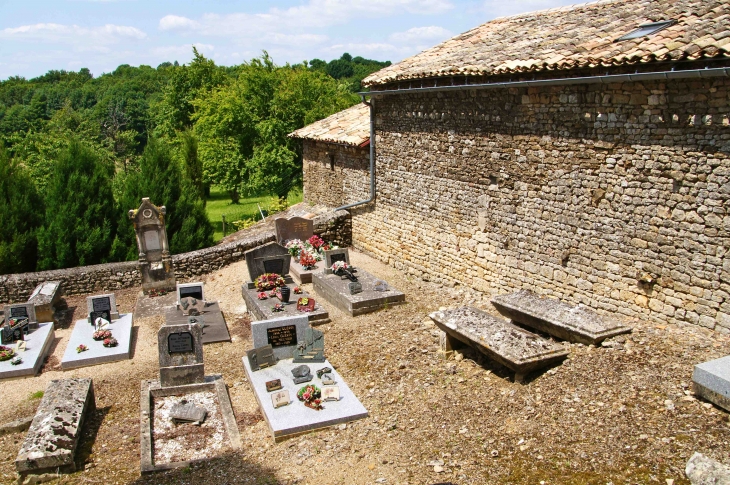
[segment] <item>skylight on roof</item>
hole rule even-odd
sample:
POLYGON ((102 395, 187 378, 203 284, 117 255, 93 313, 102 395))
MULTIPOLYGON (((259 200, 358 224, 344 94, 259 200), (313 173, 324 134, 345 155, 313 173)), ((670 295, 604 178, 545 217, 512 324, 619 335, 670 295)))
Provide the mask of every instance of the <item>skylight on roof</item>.
POLYGON ((676 23, 676 20, 671 20, 667 21, 658 22, 643 24, 633 31, 615 40, 617 42, 634 39, 646 36, 652 35, 676 23))

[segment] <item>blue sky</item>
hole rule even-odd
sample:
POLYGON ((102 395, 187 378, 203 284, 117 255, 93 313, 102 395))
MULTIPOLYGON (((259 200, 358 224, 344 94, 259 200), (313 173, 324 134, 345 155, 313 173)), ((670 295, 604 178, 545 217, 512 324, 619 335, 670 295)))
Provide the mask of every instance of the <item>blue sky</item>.
POLYGON ((356 56, 396 62, 496 17, 571 4, 576 0, 281 0, 266 2, 254 1, 146 0, 0 0, 0 80, 17 75, 29 78, 40 75, 51 69, 77 70, 86 66, 95 75, 112 71, 120 64, 156 66, 165 61, 189 62, 192 56, 192 45, 221 65, 236 65, 259 55, 266 49, 278 64, 295 63, 316 58, 331 60, 346 52, 356 56))

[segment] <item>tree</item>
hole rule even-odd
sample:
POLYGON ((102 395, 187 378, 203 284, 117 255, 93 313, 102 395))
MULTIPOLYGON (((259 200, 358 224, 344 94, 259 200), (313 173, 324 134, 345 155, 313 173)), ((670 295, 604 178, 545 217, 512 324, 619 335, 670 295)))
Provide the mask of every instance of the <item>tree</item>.
POLYGON ((203 179, 203 170, 202 163, 198 155, 198 142, 194 133, 190 130, 186 130, 180 133, 180 149, 183 162, 183 166, 186 177, 192 187, 196 192, 199 198, 204 199, 207 191, 203 179))
POLYGON ((43 203, 27 171, 19 164, 10 159, 5 149, 0 144, 0 274, 27 272, 34 271, 36 267, 37 251, 36 231, 43 221, 43 203))
POLYGON ((72 139, 67 148, 62 151, 53 169, 46 193, 45 223, 38 231, 38 269, 44 270, 102 263, 107 261, 115 234, 115 213, 111 181, 113 173, 112 163, 102 161, 98 154, 77 139, 72 139))

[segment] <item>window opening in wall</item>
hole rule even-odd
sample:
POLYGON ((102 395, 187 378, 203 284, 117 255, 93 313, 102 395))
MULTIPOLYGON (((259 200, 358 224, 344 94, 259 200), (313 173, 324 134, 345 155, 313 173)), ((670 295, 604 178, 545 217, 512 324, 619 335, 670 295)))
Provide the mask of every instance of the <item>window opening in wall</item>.
POLYGON ((329 158, 329 166, 330 170, 334 171, 335 165, 335 155, 333 154, 328 154, 329 158))
POLYGON ((617 42, 634 39, 647 36, 652 35, 676 23, 676 20, 668 20, 670 21, 665 21, 642 24, 638 28, 615 40, 617 42))

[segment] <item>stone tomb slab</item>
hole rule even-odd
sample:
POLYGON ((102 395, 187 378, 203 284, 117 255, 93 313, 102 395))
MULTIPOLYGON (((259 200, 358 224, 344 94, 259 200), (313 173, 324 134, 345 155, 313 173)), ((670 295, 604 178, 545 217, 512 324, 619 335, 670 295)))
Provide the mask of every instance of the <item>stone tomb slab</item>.
POLYGON ((516 372, 519 380, 527 373, 563 360, 569 353, 562 345, 534 334, 503 319, 494 317, 483 311, 470 307, 462 307, 454 309, 435 312, 429 315, 439 329, 446 333, 448 339, 456 340, 477 350, 493 360, 516 372))
POLYGON ((288 275, 290 270, 291 255, 284 247, 275 242, 271 242, 248 251, 244 253, 249 274, 252 282, 260 275, 266 273, 276 273, 282 276, 288 275))
MULTIPOLYGON (((314 310, 310 312, 302 312, 297 310, 296 303, 299 298, 313 298, 310 294, 304 291, 300 294, 295 294, 291 290, 290 303, 283 306, 284 310, 280 312, 273 312, 272 307, 277 303, 281 303, 279 299, 275 297, 269 297, 264 300, 258 300, 258 290, 246 284, 242 286, 242 295, 247 307, 248 311, 254 315, 258 320, 266 320, 287 317, 306 315, 311 325, 320 325, 331 321, 328 312, 317 298, 314 298, 315 304, 314 310)), ((293 285, 287 285, 292 289, 293 285)))
POLYGON ((65 370, 94 365, 130 359, 131 355, 131 341, 133 322, 133 314, 122 314, 118 320, 114 320, 104 329, 111 331, 114 338, 118 340, 118 345, 114 347, 103 347, 103 341, 95 341, 92 336, 96 328, 85 319, 76 321, 61 363, 61 369, 65 370), (75 350, 81 344, 87 345, 88 350, 80 353, 75 350))
POLYGON ((313 269, 307 270, 302 265, 295 261, 292 261, 290 265, 290 274, 293 280, 299 284, 305 284, 312 283, 312 274, 317 273, 323 271, 324 265, 324 261, 318 261, 313 269))
POLYGON ((272 345, 274 355, 278 360, 291 359, 297 347, 297 342, 304 339, 306 329, 310 327, 307 315, 299 311, 300 315, 257 321, 251 323, 251 329, 254 348, 258 348, 268 345, 272 345))
POLYGON ((694 393, 724 409, 730 412, 730 356, 721 358, 702 363, 695 366, 692 377, 694 393))
POLYGON ((142 318, 146 318, 159 315, 163 315, 171 308, 176 307, 176 301, 177 295, 175 291, 161 296, 153 297, 140 292, 137 299, 134 312, 134 317, 138 320, 142 318))
POLYGON ((607 338, 622 334, 631 332, 631 328, 596 313, 583 305, 573 306, 552 298, 543 298, 528 290, 523 290, 511 294, 494 296, 491 301, 501 313, 519 323, 568 341, 586 344, 597 344, 607 338))
MULTIPOLYGON (((155 444, 152 438, 156 409, 152 404, 154 399, 175 396, 182 400, 186 394, 205 392, 214 393, 221 416, 222 425, 218 431, 228 438, 229 449, 241 450, 241 440, 240 435, 226 385, 221 375, 206 376, 203 382, 194 384, 169 387, 161 387, 158 380, 142 380, 141 385, 140 414, 140 441, 141 473, 146 474, 188 466, 193 463, 204 462, 215 456, 207 456, 189 460, 162 463, 155 460, 155 444)), ((194 426, 191 424, 185 424, 181 426, 194 426)))
MULTIPOLYGON (((25 352, 18 353, 22 358, 22 363, 17 365, 12 365, 10 360, 0 362, 0 379, 8 379, 33 376, 37 374, 45 361, 55 337, 54 326, 52 322, 38 324, 38 328, 32 331, 25 337, 26 347, 25 352)), ((9 344, 10 347, 16 344, 9 344)))
POLYGON ((287 241, 297 239, 305 241, 313 235, 313 220, 300 217, 292 217, 287 219, 283 218, 275 219, 276 240, 282 245, 287 241))
POLYGON ((55 306, 60 299, 62 294, 60 281, 48 281, 38 285, 34 290, 27 302, 34 305, 37 319, 42 322, 49 322, 53 321, 53 315, 55 312, 55 306))
POLYGON ((96 408, 92 380, 88 378, 74 379, 52 380, 48 385, 22 446, 15 461, 16 470, 22 479, 31 474, 55 473, 58 471, 67 473, 75 471, 74 457, 84 422, 88 413, 96 408))
MULTIPOLYGON (((230 342, 231 339, 224 316, 219 306, 218 302, 207 303, 205 309, 201 314, 203 322, 203 344, 219 342, 230 342)), ((184 316, 182 310, 175 306, 166 310, 165 315, 165 325, 169 325, 184 324, 188 322, 188 316, 184 316)))
MULTIPOLYGON (((315 376, 311 382, 300 384, 294 384, 291 370, 302 364, 294 364, 291 359, 283 360, 271 367, 252 372, 247 359, 243 357, 243 363, 246 374, 275 442, 304 433, 368 417, 368 412, 335 369, 330 372, 339 388, 340 400, 323 402, 324 409, 318 411, 308 408, 296 398, 297 391, 308 384, 314 384, 321 389, 323 388, 321 380, 315 376), (288 390, 291 403, 275 409, 272 402, 271 395, 266 388, 266 381, 280 380, 283 390, 288 390)), ((313 375, 319 369, 325 367, 333 368, 329 362, 309 365, 313 375)))
POLYGON ((385 307, 405 303, 405 294, 389 286, 387 291, 375 291, 374 287, 380 280, 368 272, 358 269, 355 275, 362 286, 362 291, 355 294, 350 294, 349 285, 350 281, 346 278, 332 274, 321 273, 313 274, 313 286, 317 294, 321 296, 329 303, 352 316, 373 312, 385 307))

